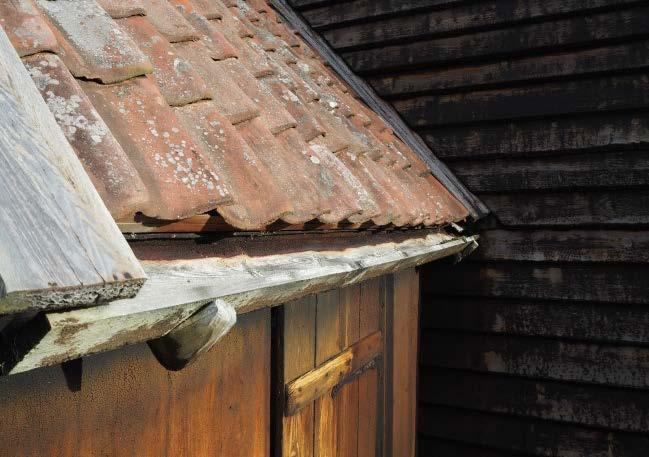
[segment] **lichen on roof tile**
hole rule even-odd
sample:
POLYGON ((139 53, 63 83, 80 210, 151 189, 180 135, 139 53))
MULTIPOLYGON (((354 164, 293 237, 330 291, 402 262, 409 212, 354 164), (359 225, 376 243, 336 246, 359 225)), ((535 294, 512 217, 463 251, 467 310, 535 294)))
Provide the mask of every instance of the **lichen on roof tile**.
POLYGON ((57 48, 57 40, 46 22, 34 5, 31 0, 17 0, 7 1, 0 1, 0 24, 4 29, 12 44, 16 49, 20 56, 24 56, 46 51, 55 51, 57 48))
POLYGON ((182 14, 178 11, 166 0, 141 0, 144 5, 146 13, 148 19, 167 40, 172 43, 187 41, 193 41, 198 39, 198 35, 196 31, 185 19, 182 14))
POLYGON ((196 142, 202 146, 223 177, 233 197, 232 204, 222 205, 217 208, 220 215, 231 225, 245 230, 259 230, 293 212, 293 204, 276 184, 269 171, 228 120, 220 114, 215 104, 211 102, 201 102, 176 109, 176 113, 196 142))
POLYGON ((151 195, 156 197, 143 212, 146 216, 163 219, 179 219, 213 209, 232 200, 229 192, 211 161, 192 140, 171 109, 165 102, 151 77, 134 78, 119 85, 106 86, 90 82, 83 83, 84 90, 118 139, 138 170, 151 195))
POLYGON ((154 65, 153 75, 167 103, 172 106, 181 106, 201 100, 211 98, 212 94, 207 84, 189 62, 177 55, 167 40, 161 35, 156 30, 145 17, 130 17, 118 21, 125 31, 138 43, 140 48, 154 65))
POLYGON ((77 154, 111 213, 117 219, 131 215, 140 210, 148 201, 147 191, 132 163, 68 70, 55 54, 43 53, 23 58, 25 65, 63 132, 77 154))
POLYGON ((387 123, 360 101, 357 96, 277 15, 265 0, 139 0, 131 2, 111 0, 14 0, 0 3, 0 20, 21 55, 37 54, 24 59, 53 113, 115 218, 132 220, 136 213, 159 219, 180 219, 215 209, 232 227, 243 230, 262 230, 278 220, 297 225, 314 220, 334 225, 345 221, 357 225, 370 221, 377 225, 437 225, 466 218, 469 212, 431 173, 425 162, 397 137, 387 123))
POLYGON ((258 116, 260 112, 258 106, 248 97, 234 80, 218 66, 217 62, 210 58, 208 49, 200 42, 175 43, 172 48, 183 58, 190 63, 209 85, 212 91, 214 101, 231 123, 236 124, 246 121, 258 116))
POLYGON ((134 16, 142 16, 146 14, 144 7, 141 0, 130 0, 126 1, 122 0, 97 0, 98 4, 114 19, 124 18, 134 16))
POLYGON ((302 156, 300 152, 288 150, 282 147, 266 126, 263 120, 258 118, 237 125, 237 130, 269 171, 275 183, 293 204, 293 211, 281 218, 289 224, 298 224, 313 220, 332 209, 323 206, 323 202, 316 197, 317 192, 314 184, 310 177, 310 171, 300 166, 302 156))
POLYGON ((72 73, 78 77, 99 80, 105 83, 114 83, 151 72, 153 66, 132 40, 128 37, 108 14, 93 0, 37 0, 38 4, 56 27, 56 31, 59 36, 60 56, 72 73))

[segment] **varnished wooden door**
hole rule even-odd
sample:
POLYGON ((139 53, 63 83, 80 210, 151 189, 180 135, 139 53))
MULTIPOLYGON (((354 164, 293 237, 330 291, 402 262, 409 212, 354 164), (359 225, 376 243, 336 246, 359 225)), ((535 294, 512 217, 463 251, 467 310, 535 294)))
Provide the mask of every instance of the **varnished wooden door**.
POLYGON ((276 457, 371 457, 380 456, 415 457, 416 368, 417 346, 418 276, 413 269, 403 273, 369 280, 361 284, 308 297, 278 308, 275 315, 275 384, 274 452, 276 457))

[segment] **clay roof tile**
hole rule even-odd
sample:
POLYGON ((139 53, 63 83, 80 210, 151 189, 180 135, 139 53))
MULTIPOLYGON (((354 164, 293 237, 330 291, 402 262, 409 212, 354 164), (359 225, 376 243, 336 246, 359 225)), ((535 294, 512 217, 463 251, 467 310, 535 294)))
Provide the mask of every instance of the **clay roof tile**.
POLYGON ((380 226, 435 225, 465 219, 469 212, 433 177, 425 162, 393 134, 392 128, 359 100, 352 90, 279 18, 265 0, 139 0, 126 3, 114 0, 14 0, 0 3, 0 26, 4 27, 57 120, 115 219, 132 220, 140 213, 148 218, 175 220, 215 211, 236 230, 263 230, 277 223, 302 224, 315 220, 328 225, 373 223, 380 226))

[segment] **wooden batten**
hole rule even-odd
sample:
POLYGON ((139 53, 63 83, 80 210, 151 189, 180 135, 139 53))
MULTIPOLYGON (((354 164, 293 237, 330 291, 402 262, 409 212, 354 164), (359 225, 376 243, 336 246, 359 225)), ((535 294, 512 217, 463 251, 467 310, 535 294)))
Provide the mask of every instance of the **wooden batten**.
POLYGON ((356 373, 367 367, 382 354, 382 333, 378 330, 352 346, 314 369, 286 385, 285 390, 285 416, 291 416, 297 413, 317 399, 356 377, 356 373))
POLYGON ((157 338, 168 333, 208 303, 214 301, 232 306, 238 314, 276 305, 314 293, 347 286, 364 280, 460 253, 475 242, 474 237, 455 237, 442 233, 434 233, 423 238, 411 239, 397 243, 391 242, 336 251, 307 251, 298 253, 258 257, 208 258, 196 260, 141 262, 149 278, 136 298, 113 301, 106 306, 45 314, 50 330, 30 351, 20 355, 19 359, 7 373, 12 374, 62 362, 86 355, 157 338))
POLYGON ((0 182, 0 315, 31 310, 49 310, 92 305, 100 302, 134 296, 147 277, 117 227, 56 121, 38 91, 5 33, 0 29, 0 161, 3 176, 0 182))

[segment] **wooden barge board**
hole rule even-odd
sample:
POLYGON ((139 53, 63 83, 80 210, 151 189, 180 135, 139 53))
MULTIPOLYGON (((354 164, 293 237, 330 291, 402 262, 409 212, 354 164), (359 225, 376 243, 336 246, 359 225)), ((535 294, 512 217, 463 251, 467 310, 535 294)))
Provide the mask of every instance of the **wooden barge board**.
POLYGON ((31 310, 49 310, 92 305, 98 302, 134 296, 146 278, 143 271, 46 104, 2 28, 0 28, 0 160, 3 175, 0 181, 0 315, 31 310))
POLYGON ((443 233, 433 233, 424 237, 398 242, 358 247, 337 251, 313 251, 258 257, 209 258, 192 260, 142 261, 142 265, 149 278, 136 298, 115 301, 100 307, 45 314, 50 331, 9 370, 9 375, 74 359, 83 356, 153 339, 166 334, 211 301, 233 307, 240 314, 266 307, 275 306, 313 293, 346 286, 374 277, 417 266, 441 258, 462 253, 477 246, 475 237, 457 237, 443 233))

